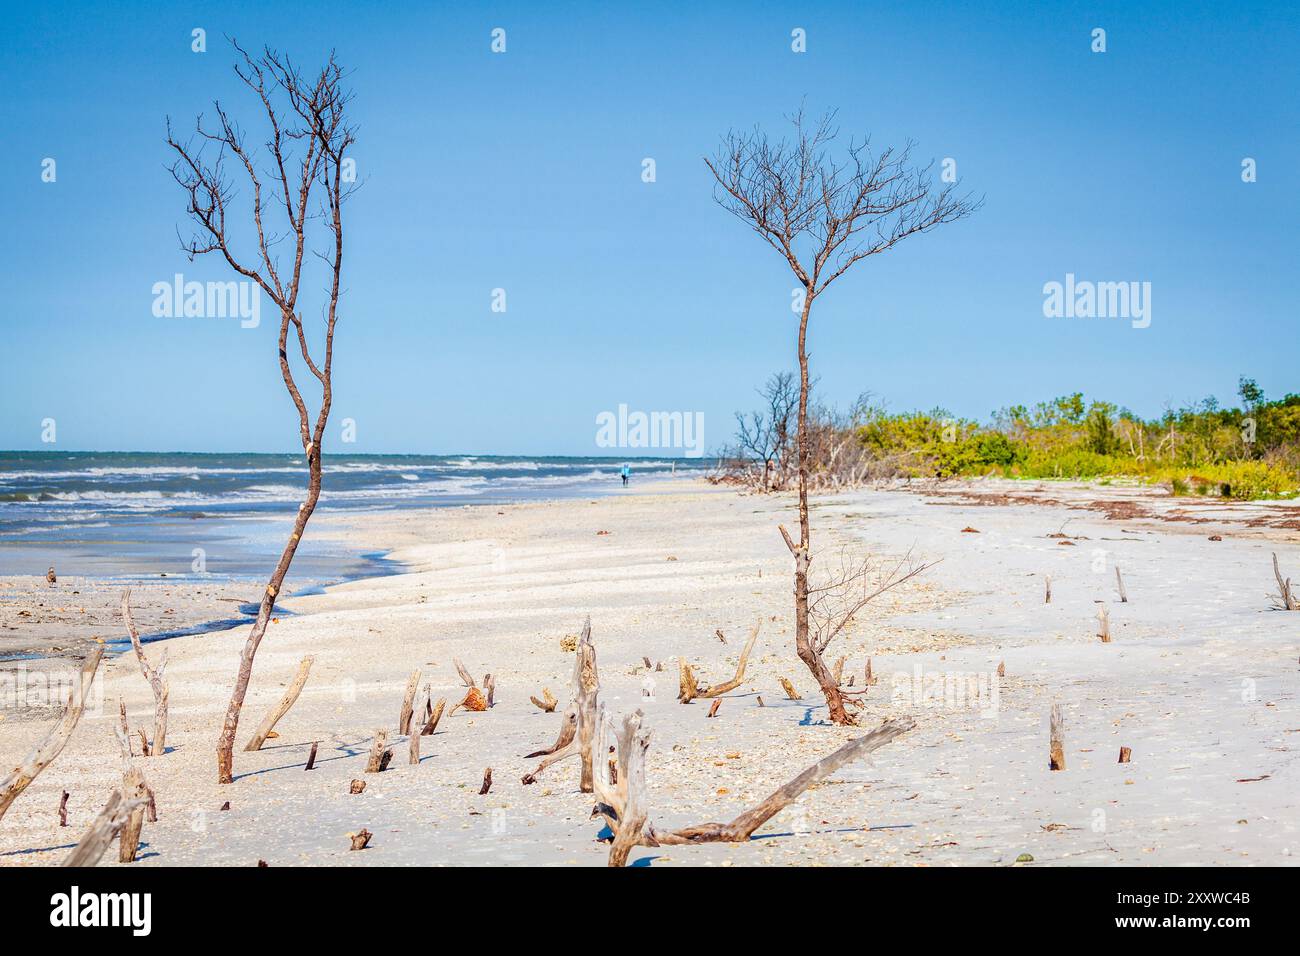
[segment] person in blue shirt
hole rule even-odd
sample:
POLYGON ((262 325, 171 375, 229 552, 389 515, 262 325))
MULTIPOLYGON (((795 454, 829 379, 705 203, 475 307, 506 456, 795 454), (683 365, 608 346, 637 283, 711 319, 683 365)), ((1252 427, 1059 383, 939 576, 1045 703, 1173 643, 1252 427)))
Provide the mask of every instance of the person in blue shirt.
POLYGON ((623 486, 627 486, 630 478, 630 466, 625 463, 622 467, 620 472, 623 486))

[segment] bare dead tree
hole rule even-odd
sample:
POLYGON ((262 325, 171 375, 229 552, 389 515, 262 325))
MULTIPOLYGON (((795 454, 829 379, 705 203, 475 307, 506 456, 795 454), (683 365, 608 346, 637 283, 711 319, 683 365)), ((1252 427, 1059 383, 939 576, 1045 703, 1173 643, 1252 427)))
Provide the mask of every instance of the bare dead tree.
POLYGON ((772 375, 758 391, 764 402, 764 407, 747 414, 736 412, 737 426, 735 455, 742 468, 749 472, 751 464, 761 467, 758 474, 748 476, 764 493, 772 489, 781 490, 785 486, 793 445, 794 418, 798 399, 798 392, 793 373, 779 372, 772 375))
POLYGON ((868 141, 849 141, 843 153, 831 155, 838 134, 832 113, 810 123, 801 110, 792 117, 793 139, 772 139, 760 129, 724 135, 714 157, 704 159, 716 181, 714 196, 719 205, 747 225, 785 260, 804 291, 797 338, 800 386, 796 423, 800 533, 798 543, 781 529, 795 562, 796 650, 821 687, 834 724, 853 724, 831 672, 816 653, 809 629, 808 569, 811 561, 808 498, 809 442, 806 428, 810 385, 807 333, 812 306, 833 282, 861 260, 885 252, 907 238, 971 215, 980 203, 955 193, 956 183, 935 187, 930 165, 915 166, 911 158, 912 144, 873 152, 868 141))
POLYGON ((166 141, 177 157, 170 172, 188 196, 187 213, 196 226, 192 239, 181 243, 190 259, 216 251, 240 275, 256 283, 280 311, 277 352, 283 381, 297 411, 300 440, 309 470, 307 493, 297 512, 293 529, 262 596, 258 613, 245 644, 217 747, 218 781, 231 783, 235 737, 256 654, 284 580, 321 492, 321 448, 332 401, 333 347, 343 263, 343 204, 352 192, 346 152, 355 143, 355 130, 344 118, 352 95, 344 86, 345 75, 332 53, 317 74, 306 75, 287 57, 267 48, 256 58, 235 44, 239 57, 234 69, 241 82, 256 95, 266 116, 268 137, 260 150, 249 144, 242 127, 216 102, 214 124, 198 117, 194 135, 183 141, 175 136, 169 119, 166 141), (308 251, 325 263, 324 339, 320 362, 313 357, 300 302, 308 251), (226 166, 231 165, 250 191, 253 256, 237 251, 239 230, 226 220, 238 194, 226 166), (290 363, 290 331, 295 335, 302 362, 319 386, 320 400, 314 421, 290 363), (290 247, 289 264, 282 263, 276 248, 283 241, 290 247), (274 232, 272 222, 283 217, 283 232, 274 232))

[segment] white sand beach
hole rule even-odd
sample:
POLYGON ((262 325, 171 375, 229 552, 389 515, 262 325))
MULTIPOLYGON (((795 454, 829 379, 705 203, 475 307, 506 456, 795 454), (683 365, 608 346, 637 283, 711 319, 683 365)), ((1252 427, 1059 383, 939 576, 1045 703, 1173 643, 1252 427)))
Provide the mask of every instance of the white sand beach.
MULTIPOLYGON (((411 570, 289 600, 261 647, 240 731, 233 785, 216 784, 214 746, 246 627, 149 645, 152 659, 168 648, 171 712, 166 755, 136 759, 156 795, 159 822, 145 825, 139 865, 604 865, 607 853, 573 759, 550 768, 530 787, 520 781, 539 762, 523 756, 553 744, 561 721, 528 701, 548 687, 565 707, 574 657, 560 646, 590 614, 605 704, 616 713, 641 707, 653 734, 647 762, 652 821, 666 826, 728 820, 817 759, 891 715, 912 714, 917 728, 811 790, 742 844, 635 849, 632 862, 655 866, 792 864, 875 865, 1020 865, 1291 864, 1300 854, 1300 614, 1271 611, 1273 550, 1287 573, 1300 577, 1300 540, 1291 506, 1259 503, 1231 508, 1157 497, 1158 491, 1027 483, 946 485, 937 494, 865 490, 814 499, 815 563, 849 550, 941 562, 870 606, 827 653, 860 681, 869 656, 877 679, 856 729, 829 726, 816 686, 793 652, 790 561, 776 524, 795 520, 792 495, 755 496, 680 480, 597 500, 378 512, 320 519, 364 550, 387 550, 411 570), (413 669, 450 705, 465 694, 452 660, 496 679, 494 708, 445 716, 414 767, 396 727, 404 687, 413 669), (679 656, 709 683, 730 678, 750 626, 763 624, 745 682, 708 718, 708 701, 676 702, 679 656), (316 660, 304 693, 260 753, 239 749, 308 653, 316 660), (1047 717, 1054 700, 1064 708, 1067 768, 1049 771, 1047 717), (361 772, 376 729, 389 731, 395 759, 380 775, 361 772), (374 834, 367 850, 350 852, 348 834, 365 828, 374 834), (1108 609, 1113 642, 1097 639, 1097 612, 1108 609), (786 700, 777 678, 788 677, 804 699, 786 700), (315 770, 303 772, 311 742, 320 741, 315 770), (1114 566, 1121 567, 1129 602, 1118 597, 1114 566), (1045 575, 1052 575, 1053 601, 1044 604, 1045 575), (1131 763, 1116 762, 1121 745, 1132 749, 1131 763), (485 767, 494 783, 479 796, 485 767)), ((123 698, 133 730, 152 721, 153 697, 130 653, 105 660, 102 704, 84 717, 66 749, 0 820, 0 867, 60 863, 122 776, 114 725, 123 698), (69 791, 67 828, 56 817, 62 790, 69 791)), ((54 710, 0 720, 0 758, 13 765, 56 719, 54 710)))

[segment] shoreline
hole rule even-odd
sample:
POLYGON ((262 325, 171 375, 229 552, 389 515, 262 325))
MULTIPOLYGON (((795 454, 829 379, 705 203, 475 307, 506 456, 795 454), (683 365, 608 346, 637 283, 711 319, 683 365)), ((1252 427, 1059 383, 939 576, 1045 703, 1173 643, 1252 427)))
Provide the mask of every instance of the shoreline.
MULTIPOLYGON (((788 554, 774 528, 792 513, 794 497, 749 495, 698 486, 582 500, 387 513, 345 533, 357 544, 382 539, 410 570, 289 598, 258 657, 239 741, 278 698, 305 653, 317 658, 305 691, 261 752, 236 751, 236 783, 215 785, 211 749, 244 633, 240 629, 167 641, 173 713, 167 755, 138 761, 159 799, 159 823, 146 826, 142 865, 323 865, 483 864, 601 865, 605 856, 572 762, 557 764, 528 787, 519 778, 538 764, 522 756, 554 741, 560 718, 528 703, 546 687, 565 701, 574 658, 561 647, 589 613, 600 664, 601 697, 616 714, 640 707, 654 733, 649 757, 651 818, 667 827, 728 818, 860 731, 825 725, 825 706, 792 649, 788 554), (445 717, 413 766, 392 729, 410 672, 451 707, 464 693, 452 662, 496 678, 496 707, 445 717), (761 618, 761 633, 745 679, 710 720, 705 706, 676 703, 677 660, 686 659, 703 682, 730 677, 745 634, 761 618), (379 728, 386 728, 399 756, 357 796, 347 793, 379 728), (345 834, 364 825, 377 835, 369 850, 351 854, 345 834), (785 700, 779 677, 791 679, 804 699, 785 700), (490 794, 477 794, 485 766, 496 770, 490 794), (313 740, 321 748, 314 772, 302 772, 313 740)), ((1251 533, 1209 541, 1212 526, 1125 518, 1086 508, 1094 489, 1081 489, 1076 504, 972 503, 939 496, 860 490, 814 498, 814 532, 823 564, 842 548, 943 559, 931 572, 873 604, 831 649, 859 679, 869 657, 881 682, 862 717, 863 730, 890 716, 913 715, 919 727, 866 760, 842 770, 764 827, 749 844, 636 851, 642 865, 868 864, 1012 864, 1026 852, 1040 865, 1074 862, 1102 865, 1291 863, 1300 849, 1300 769, 1292 745, 1297 640, 1290 616, 1268 610, 1268 552, 1276 549, 1286 568, 1300 567, 1300 546, 1251 533), (1054 699, 1066 710, 1068 771, 1046 770, 1046 717, 1054 699), (926 696, 934 679, 977 687, 975 699, 926 696), (1093 633, 1098 605, 1109 607, 1115 642, 1101 645, 1093 633), (1122 565, 1131 601, 1120 604, 1113 592, 1113 564, 1122 565), (1042 603, 1042 573, 1053 574, 1054 600, 1042 603), (1116 766, 1114 749, 1132 747, 1133 763, 1116 766), (1095 551, 1106 551, 1105 574, 1094 571, 1095 551)), ((83 827, 120 775, 111 726, 121 697, 133 727, 150 721, 153 698, 129 654, 104 664, 104 708, 84 718, 67 749, 0 822, 0 866, 57 864, 72 830, 59 831, 51 809, 69 789, 70 827, 83 827)), ((49 714, 39 721, 0 719, 0 752, 20 755, 47 728, 49 714)))

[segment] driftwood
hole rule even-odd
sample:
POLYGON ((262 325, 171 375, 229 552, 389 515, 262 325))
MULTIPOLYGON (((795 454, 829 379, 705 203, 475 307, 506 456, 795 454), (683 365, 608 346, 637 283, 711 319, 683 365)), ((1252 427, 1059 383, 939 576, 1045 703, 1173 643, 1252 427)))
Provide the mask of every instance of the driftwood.
POLYGON ((150 686, 155 698, 155 715, 154 738, 151 753, 156 756, 164 756, 168 713, 168 686, 164 679, 167 658, 166 649, 163 650, 158 667, 152 668, 143 650, 130 607, 130 588, 124 591, 121 604, 121 610, 141 672, 150 686))
MULTIPOLYGON (((420 761, 420 740, 423 735, 421 726, 412 726, 410 717, 408 714, 407 723, 409 736, 408 745, 408 764, 413 765, 418 765, 420 761)), ((418 710, 423 711, 428 707, 428 690, 426 689, 425 698, 418 710)))
POLYGON ((129 736, 130 738, 126 706, 123 698, 119 698, 120 725, 121 729, 127 738, 126 757, 132 756, 130 749, 129 736))
POLYGON ((480 790, 478 795, 486 795, 489 791, 492 785, 492 768, 489 767, 484 770, 483 778, 480 790))
POLYGON ((1129 763, 1131 756, 1131 748, 1121 745, 1119 754, 1118 763, 1129 763))
POLYGON ((681 679, 678 699, 683 703, 688 703, 695 698, 709 699, 718 697, 733 690, 743 682, 749 656, 760 631, 761 617, 752 630, 740 656, 735 674, 731 680, 709 687, 699 687, 686 661, 681 659, 681 679))
POLYGON ((366 849, 373 835, 371 832, 363 828, 360 832, 348 834, 350 841, 350 849, 354 851, 366 849))
POLYGON ((64 862, 64 867, 93 867, 97 864, 112 841, 122 830, 136 810, 143 806, 145 801, 138 798, 124 799, 120 790, 114 790, 105 805, 64 862))
POLYGON ((483 685, 486 701, 486 705, 489 709, 494 706, 495 682, 493 675, 489 673, 484 676, 483 685))
POLYGON ((68 702, 60 719, 37 746, 22 762, 0 781, 0 819, 16 799, 31 783, 62 751, 81 717, 99 665, 103 655, 103 646, 95 645, 91 650, 81 668, 78 686, 72 689, 68 702))
POLYGON ((58 810, 59 822, 60 827, 67 827, 67 805, 70 795, 65 789, 62 793, 58 810))
POLYGON ((1066 765, 1064 753, 1063 720, 1061 708, 1059 703, 1052 703, 1050 715, 1050 736, 1049 769, 1053 771, 1064 770, 1066 765))
POLYGON ((794 700, 800 700, 802 699, 789 680, 784 677, 779 677, 778 680, 786 695, 787 699, 794 700))
POLYGON ((1128 599, 1125 586, 1123 580, 1119 566, 1116 564, 1115 571, 1116 579, 1121 603, 1128 603, 1128 599))
POLYGON ((386 747, 388 734, 387 730, 381 728, 376 731, 364 773, 377 773, 385 771, 392 758, 392 749, 386 747))
POLYGON ((366 785, 366 781, 359 779, 353 779, 350 783, 349 793, 352 795, 358 795, 364 792, 366 785))
POLYGON ((1052 596, 1051 579, 1051 575, 1045 575, 1045 604, 1050 604, 1052 596))
POLYGON ((314 741, 311 745, 309 756, 304 768, 305 771, 309 771, 313 770, 318 750, 318 742, 314 741))
POLYGON ((138 728, 138 733, 141 743, 142 756, 151 756, 151 751, 148 738, 143 727, 138 728))
POLYGON ((1280 571, 1277 555, 1273 552, 1272 559, 1274 573, 1278 584, 1280 605, 1281 609, 1293 611, 1300 610, 1300 606, 1292 591, 1290 578, 1284 579, 1280 571))
POLYGON ((411 730, 411 725, 414 712, 414 703, 418 687, 421 672, 417 667, 409 678, 405 690, 399 716, 398 733, 404 735, 409 734, 411 730))
MULTIPOLYGON (((314 661, 314 656, 308 655, 303 658, 292 682, 285 692, 281 699, 259 724, 255 733, 244 748, 245 752, 254 752, 259 750, 272 733, 276 724, 291 708, 299 696, 307 680, 314 661)), ((154 746, 156 751, 158 745, 156 740, 154 746)))
MULTIPOLYGON (((810 788, 846 764, 883 746, 915 726, 911 718, 888 720, 873 731, 843 746, 805 770, 754 807, 727 823, 707 823, 676 830, 660 831, 648 824, 648 802, 645 780, 645 755, 649 745, 650 732, 641 730, 641 711, 623 719, 623 725, 617 736, 617 784, 603 774, 596 781, 598 803, 594 812, 604 817, 614 835, 608 863, 612 867, 624 866, 631 848, 638 845, 652 847, 720 842, 745 842, 761 826, 810 788)), ((603 730, 598 749, 602 749, 613 727, 601 712, 603 730)))
POLYGON ((541 710, 548 713, 554 712, 558 702, 548 688, 543 687, 542 692, 543 695, 541 700, 534 696, 530 696, 530 701, 541 710))
POLYGON ((1102 643, 1111 643, 1111 638, 1109 619, 1109 613, 1107 608, 1103 606, 1098 612, 1099 628, 1098 635, 1102 643))
POLYGON ((537 768, 523 777, 522 782, 526 785, 532 784, 542 772, 551 766, 576 754, 581 758, 580 787, 582 792, 592 792, 592 768, 591 745, 596 729, 599 682, 595 650, 591 640, 591 625, 588 617, 575 649, 573 705, 565 712, 559 736, 555 745, 548 749, 527 755, 528 759, 540 756, 545 757, 537 768))
POLYGON ((710 718, 716 717, 722 702, 722 698, 715 698, 706 716, 710 718))
POLYGON ((1000 660, 996 673, 999 678, 1005 677, 1005 662, 1000 660))
POLYGON ((445 698, 440 698, 438 702, 428 712, 428 716, 419 735, 424 736, 432 735, 435 731, 443 715, 447 702, 445 698))
POLYGON ((122 792, 129 801, 139 804, 130 812, 120 830, 119 837, 119 863, 134 863, 138 848, 147 805, 150 800, 150 792, 142 771, 137 767, 130 767, 124 772, 122 792))
POLYGON ((453 658, 453 662, 464 685, 469 688, 473 688, 478 686, 459 658, 453 658))

